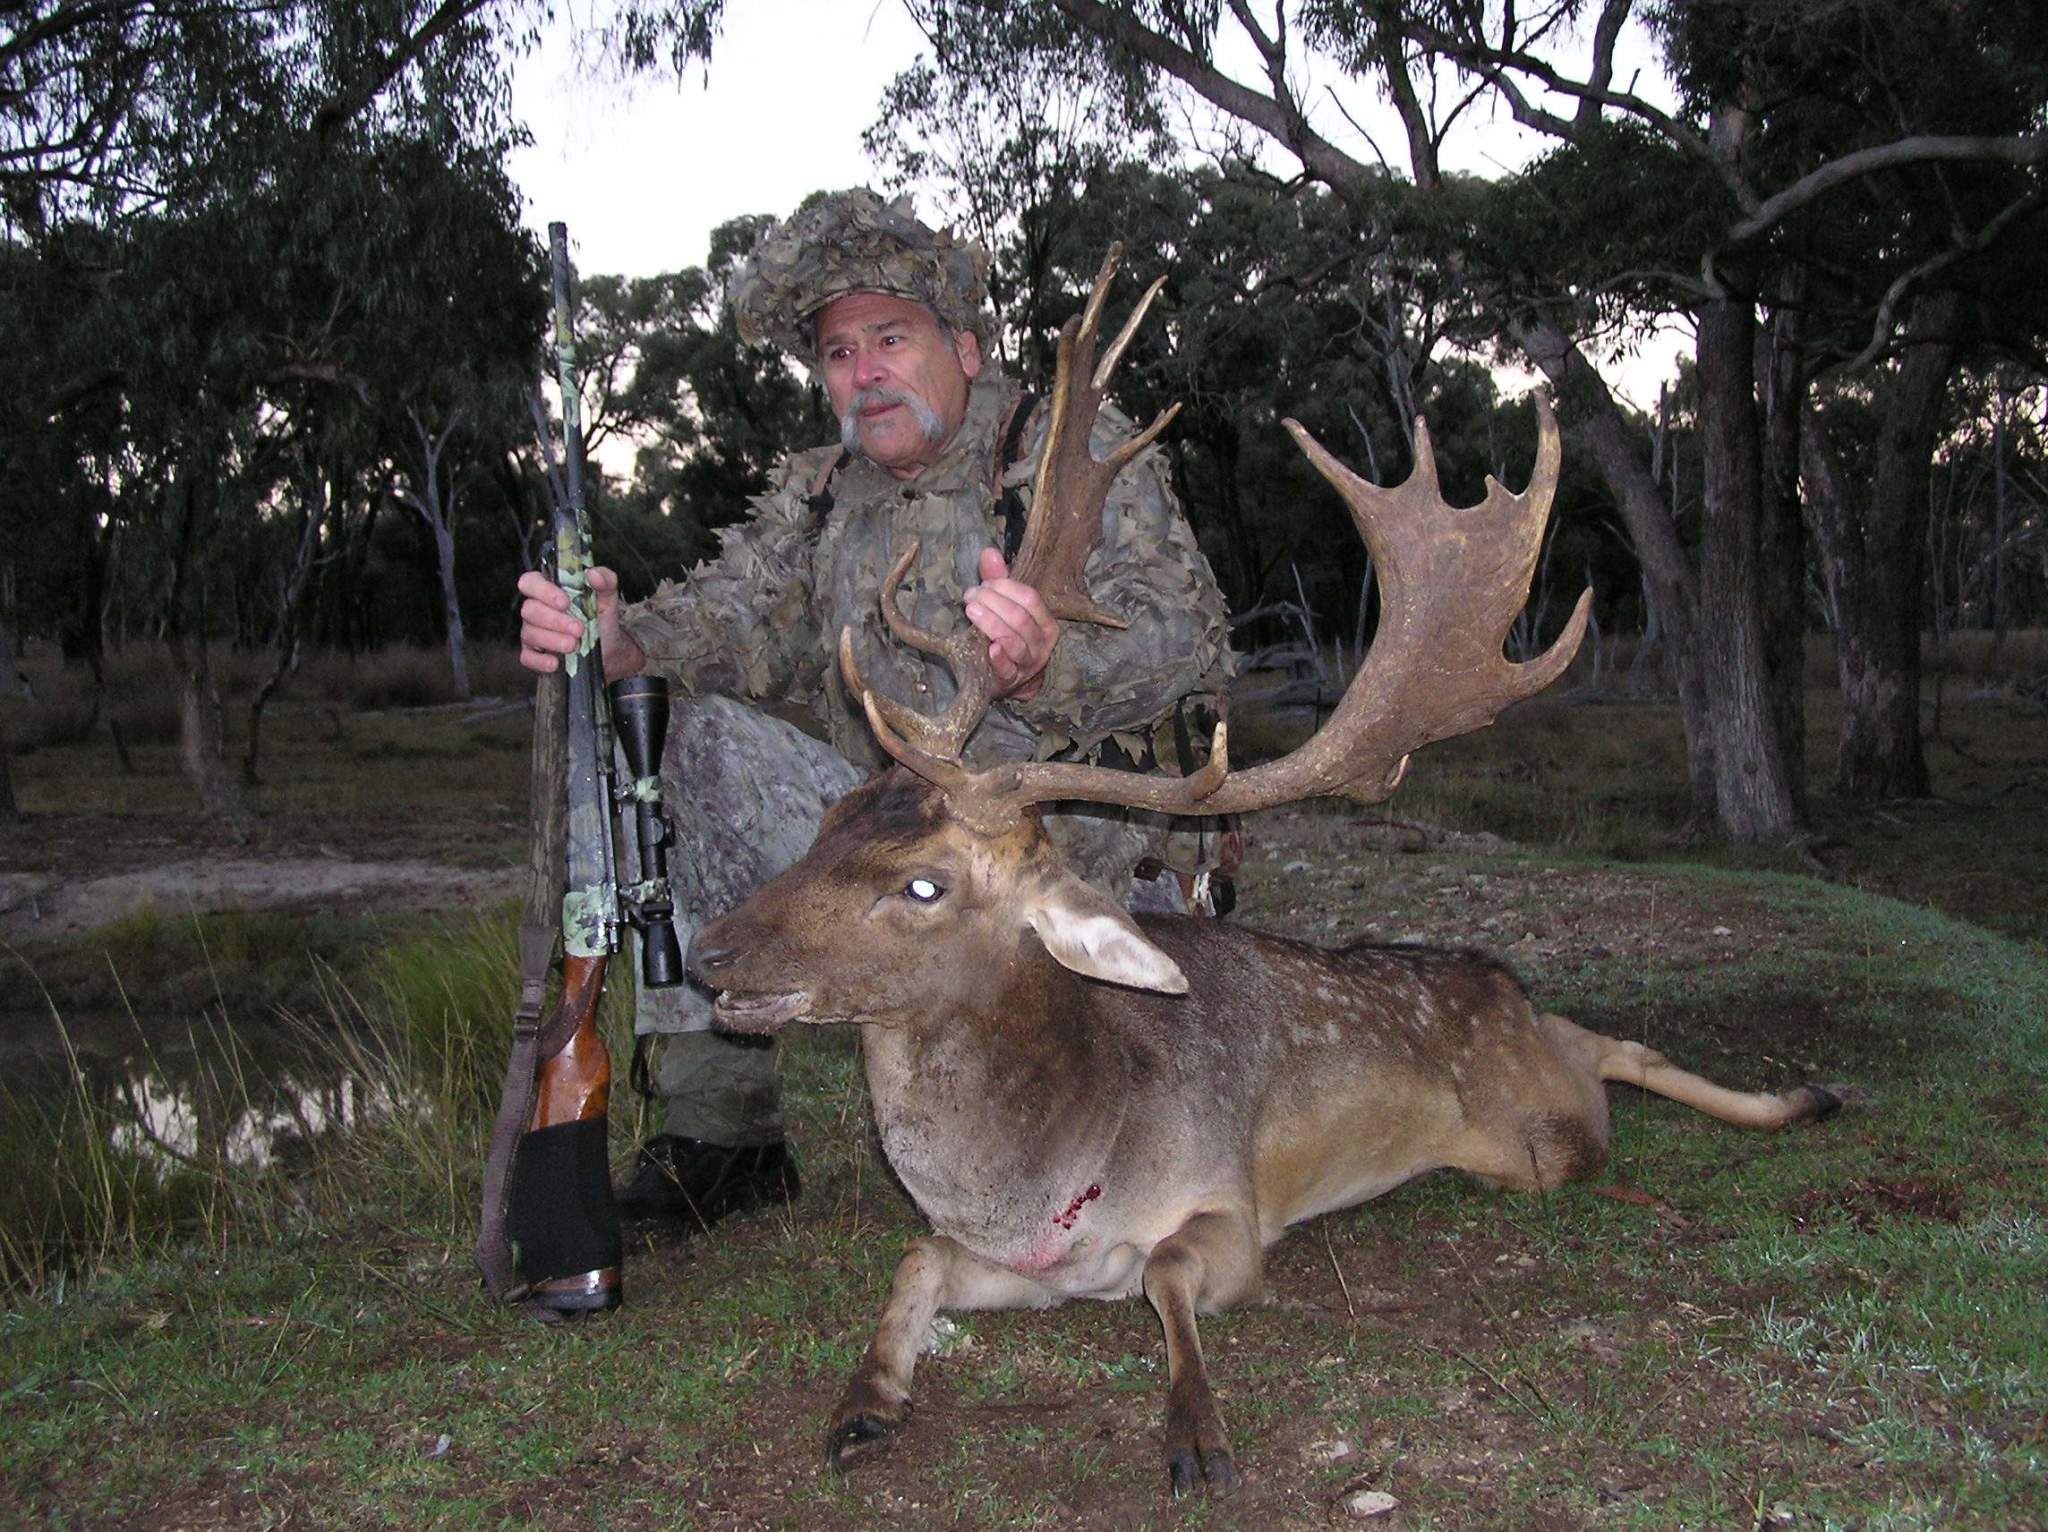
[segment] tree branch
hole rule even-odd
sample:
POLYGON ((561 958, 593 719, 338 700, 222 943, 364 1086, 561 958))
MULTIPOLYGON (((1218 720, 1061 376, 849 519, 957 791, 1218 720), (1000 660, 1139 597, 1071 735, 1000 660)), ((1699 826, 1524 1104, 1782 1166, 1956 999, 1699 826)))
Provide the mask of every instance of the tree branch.
POLYGON ((432 44, 462 22, 489 5, 492 0, 444 0, 432 16, 389 55, 372 60, 348 87, 332 96, 316 110, 311 126, 316 137, 324 141, 368 106, 398 75, 418 59, 432 44))
POLYGON ((1357 191, 1369 185, 1374 177, 1371 168, 1320 137, 1296 111, 1291 118, 1284 105, 1228 77, 1184 47, 1143 25, 1123 10, 1092 0, 1053 0, 1057 7, 1094 34, 1111 39, 1142 59, 1187 84, 1209 102, 1288 146, 1312 175, 1339 189, 1357 191))
POLYGON ((1826 164, 1754 207, 1750 215, 1730 228, 1728 243, 1739 244, 1770 229, 1784 218, 1851 180, 1911 165, 1956 161, 2005 162, 2021 166, 2048 163, 2048 132, 2008 137, 1973 137, 1921 135, 1850 153, 1826 164))
POLYGON ((1758 206, 1757 196, 1733 167, 1714 155, 1705 139, 1691 127, 1632 92, 1614 90, 1606 81, 1611 71, 1611 25, 1618 33, 1620 19, 1610 15, 1620 0, 1610 0, 1596 31, 1596 45, 1604 39, 1608 54, 1596 57, 1594 80, 1571 80, 1548 62, 1517 48, 1494 48, 1476 33, 1462 38, 1420 22, 1403 23, 1403 30, 1415 41, 1484 76, 1502 92, 1518 122, 1565 142, 1574 142, 1594 118, 1590 107, 1611 106, 1638 118, 1703 163, 1713 167, 1745 212, 1758 206), (1533 104, 1509 75, 1509 70, 1525 74, 1549 89, 1580 101, 1577 117, 1568 120, 1533 104))
POLYGON ((2019 220, 2048 204, 2048 193, 2032 191, 2007 206, 1975 233, 1959 239, 1956 244, 1916 264, 1891 283, 1879 305, 1870 338, 1860 352, 1839 365, 1841 371, 1854 373, 1873 363, 1890 346, 1897 309, 1907 296, 1933 275, 1989 247, 2019 220))

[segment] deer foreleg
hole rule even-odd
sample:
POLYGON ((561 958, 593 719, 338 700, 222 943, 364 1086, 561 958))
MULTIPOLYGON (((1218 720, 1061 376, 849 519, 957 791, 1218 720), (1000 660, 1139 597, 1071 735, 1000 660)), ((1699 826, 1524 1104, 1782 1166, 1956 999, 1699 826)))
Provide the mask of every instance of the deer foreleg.
POLYGON ((1058 1304, 1062 1296, 1046 1286, 983 1261, 946 1236, 915 1239, 898 1265, 887 1305, 863 1361, 850 1380, 832 1421, 827 1440, 827 1462, 841 1469, 864 1450, 901 1428, 911 1413, 911 1381, 916 1360, 937 1314, 943 1309, 1041 1308, 1058 1304))
POLYGON ((1213 1212, 1196 1215, 1151 1250, 1143 1272, 1143 1290, 1161 1319, 1167 1347, 1169 1384, 1166 1417, 1166 1455, 1170 1481, 1176 1496, 1204 1488, 1221 1495, 1234 1488, 1237 1481, 1228 1435, 1216 1407, 1204 1363, 1196 1321, 1197 1311, 1214 1312, 1257 1296, 1261 1288, 1261 1250, 1255 1221, 1248 1213, 1213 1212))

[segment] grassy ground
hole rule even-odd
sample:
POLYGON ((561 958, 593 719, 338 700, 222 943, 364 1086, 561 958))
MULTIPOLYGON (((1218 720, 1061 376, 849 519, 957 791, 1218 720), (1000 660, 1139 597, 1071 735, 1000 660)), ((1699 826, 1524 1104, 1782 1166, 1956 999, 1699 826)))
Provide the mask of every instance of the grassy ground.
MULTIPOLYGON (((503 919, 383 925, 362 911, 164 920, 7 955, 8 988, 53 1010, 175 1012, 273 1050, 163 1047, 212 1079, 211 1121, 281 1108, 262 1076, 296 1070, 356 1125, 345 1135, 308 1120, 262 1165, 203 1152, 176 1170, 108 1146, 116 1099, 54 1087, 4 1116, 65 1146, 8 1154, 23 1187, 0 1220, 18 1251, 0 1331, 0 1523, 92 1526, 1311 1527, 1354 1525, 1377 1493, 1383 1528, 2048 1526, 2048 921, 2032 882, 2048 848, 2048 718, 2007 694, 1948 695, 1933 758, 1940 801, 1850 812, 1817 789, 1818 847, 1733 858, 1687 840, 1668 709, 1543 705, 1432 755, 1384 813, 1292 810, 1256 821, 1240 919, 1330 940, 1416 935, 1503 950, 1546 1004, 1740 1086, 1848 1079, 1869 1093, 1866 1108, 1782 1138, 1754 1137, 1617 1088, 1614 1162, 1599 1184, 1531 1200, 1434 1177, 1294 1232, 1268 1255, 1272 1305, 1205 1319, 1202 1336, 1247 1483, 1229 1502, 1173 1505, 1157 1460, 1164 1373, 1156 1322, 1142 1303, 964 1317, 918 1373, 918 1419, 887 1455, 840 1478, 821 1467, 822 1425, 874 1322, 898 1250, 920 1223, 875 1150, 851 1040, 823 1033, 783 1045, 804 1199, 697 1240, 640 1232, 629 1249, 629 1306, 601 1322, 542 1330, 484 1304, 467 1258, 485 1112, 513 987, 503 919), (20 1258, 23 1213, 72 1199, 40 1263, 20 1258), (1522 850, 1436 833, 1445 825, 1510 837, 1522 850)), ((442 755, 444 810, 475 829, 467 855, 516 856, 516 831, 482 832, 520 793, 517 750, 475 743, 441 715, 361 715, 352 731, 442 755)), ((280 719, 279 751, 387 806, 403 804, 417 758, 334 754, 316 712, 280 719)), ((35 834, 79 833, 72 802, 83 744, 47 746, 17 763, 35 834)), ((622 1157, 639 1126, 628 1108, 613 1123, 622 1157)))

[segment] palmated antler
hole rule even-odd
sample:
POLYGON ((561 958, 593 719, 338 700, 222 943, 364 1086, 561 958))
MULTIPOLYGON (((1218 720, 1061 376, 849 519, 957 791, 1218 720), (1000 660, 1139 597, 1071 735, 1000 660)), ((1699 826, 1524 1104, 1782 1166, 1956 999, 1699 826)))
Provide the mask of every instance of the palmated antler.
POLYGON ((1348 470, 1294 420, 1284 422, 1312 463, 1344 498, 1373 559, 1381 594, 1381 618, 1372 648, 1336 710, 1313 737, 1284 758, 1233 774, 1227 764, 1227 728, 1218 725, 1209 763, 1190 778, 1161 778, 1058 762, 1028 763, 988 772, 975 790, 1026 803, 1071 799, 1182 813, 1240 813, 1316 795, 1341 795, 1363 802, 1382 802, 1397 787, 1413 749, 1490 724, 1504 708, 1545 688, 1574 659, 1588 620, 1592 591, 1584 591, 1560 637, 1546 653, 1522 664, 1504 658, 1504 641, 1525 601, 1557 482, 1562 450, 1549 402, 1537 395, 1539 446, 1529 487, 1517 496, 1489 476, 1485 501, 1470 510, 1455 509, 1443 501, 1426 424, 1416 421, 1415 466, 1407 481, 1394 489, 1371 485, 1348 470))
MULTIPOLYGON (((1098 363, 1096 349, 1102 311, 1123 247, 1115 244, 1106 255, 1083 313, 1068 319, 1060 335, 1046 434, 1038 466, 1027 530, 1010 576, 1034 588, 1055 618, 1121 628, 1128 623, 1094 603, 1085 588, 1084 566, 1100 540, 1103 502, 1116 475, 1166 427, 1180 407, 1176 403, 1104 459, 1095 459, 1088 445, 1111 375, 1165 278, 1152 283, 1098 363)), ((881 612, 891 633, 910 648, 943 659, 956 678, 957 692, 945 712, 934 719, 871 691, 860 678, 848 629, 841 632, 840 667, 850 692, 861 699, 879 740, 892 755, 939 784, 962 784, 969 775, 957 769, 963 748, 998 693, 987 638, 969 625, 943 637, 918 626, 903 614, 896 599, 899 583, 919 552, 913 541, 886 576, 880 593, 881 612)))
MULTIPOLYGON (((1184 814, 1240 813, 1322 794, 1376 803, 1393 794, 1413 749, 1488 725, 1506 707, 1545 688, 1571 664, 1585 632, 1593 592, 1584 591, 1563 632, 1547 653, 1522 664, 1504 658, 1506 636, 1525 603, 1562 462, 1557 422, 1547 400, 1537 395, 1539 445, 1529 487, 1517 496, 1489 477, 1484 502, 1464 511, 1443 501, 1427 427, 1417 419, 1414 471, 1398 488, 1372 486, 1343 466, 1293 419, 1284 423, 1315 467, 1343 496, 1373 560, 1381 595, 1381 622, 1371 650, 1335 711, 1311 739, 1283 758, 1238 773, 1229 769, 1226 726, 1218 724, 1207 764, 1190 776, 1173 779, 1063 762, 1013 763, 977 773, 960 765, 959 751, 995 695, 985 638, 970 628, 944 642, 909 624, 896 609, 895 588, 916 551, 907 551, 885 582, 881 601, 886 621, 902 642, 948 660, 960 690, 946 714, 934 721, 872 693, 859 681, 848 630, 841 633, 841 669, 887 753, 946 792, 956 811, 1000 817, 1034 803, 1073 800, 1184 814)), ((1085 311, 1062 332, 1052 417, 1037 477, 1032 524, 1015 575, 1033 584, 1059 618, 1125 626, 1088 599, 1080 574, 1099 537, 1103 499, 1117 472, 1165 427, 1172 409, 1102 462, 1087 447, 1108 378, 1159 284, 1149 291, 1097 367, 1092 360, 1100 312, 1120 251, 1111 249, 1085 311)))

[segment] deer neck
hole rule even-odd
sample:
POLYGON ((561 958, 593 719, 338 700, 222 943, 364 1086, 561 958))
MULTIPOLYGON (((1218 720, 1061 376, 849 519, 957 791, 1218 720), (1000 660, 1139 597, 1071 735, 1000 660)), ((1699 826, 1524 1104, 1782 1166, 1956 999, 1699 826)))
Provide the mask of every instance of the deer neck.
POLYGON ((865 1024, 862 1034, 867 1080, 886 1155, 920 1207, 938 1230, 954 1235, 1000 1260, 1022 1230, 1038 1231, 1045 1203, 1098 1180, 1122 1124, 1127 1066, 1114 1031, 1093 1020, 1099 988, 1065 971, 1027 937, 991 997, 909 1025, 865 1024))

